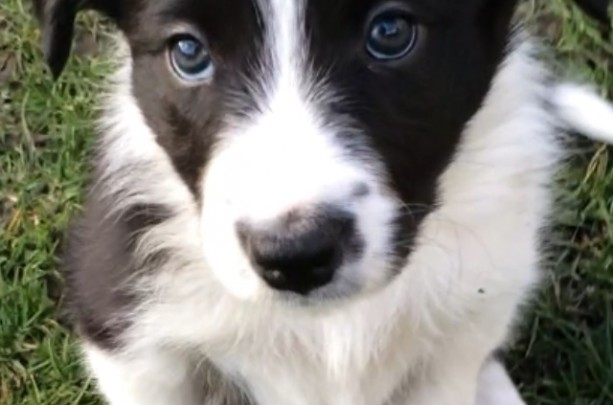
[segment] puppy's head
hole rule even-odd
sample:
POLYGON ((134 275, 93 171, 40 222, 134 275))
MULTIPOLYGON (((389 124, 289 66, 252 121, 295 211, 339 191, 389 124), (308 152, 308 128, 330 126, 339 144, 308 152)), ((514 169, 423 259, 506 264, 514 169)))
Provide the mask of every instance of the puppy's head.
POLYGON ((437 205, 437 181, 454 155, 464 127, 478 109, 505 54, 515 0, 133 0, 37 0, 37 9, 45 30, 45 51, 54 74, 60 74, 69 53, 74 16, 80 9, 93 8, 110 16, 124 33, 131 50, 131 91, 146 123, 199 208, 200 245, 209 268, 231 293, 244 297, 275 293, 319 299, 350 296, 382 287, 399 273, 409 258, 423 219, 437 205))

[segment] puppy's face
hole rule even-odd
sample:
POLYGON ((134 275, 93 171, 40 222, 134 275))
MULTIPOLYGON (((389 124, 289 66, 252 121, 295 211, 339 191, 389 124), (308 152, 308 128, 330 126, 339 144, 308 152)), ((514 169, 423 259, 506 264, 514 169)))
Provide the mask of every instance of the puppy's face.
MULTIPOLYGON (((209 268, 230 292, 245 299, 273 294, 288 297, 306 297, 310 301, 351 296, 380 288, 390 282, 405 266, 423 219, 437 205, 437 180, 451 161, 465 126, 478 109, 503 58, 514 0, 136 0, 87 3, 114 18, 130 44, 132 63, 131 89, 146 122, 199 208, 202 251, 209 268)), ((57 74, 65 63, 67 32, 79 2, 59 0, 38 8, 56 19, 46 18, 50 38, 47 42, 48 59, 57 74)))

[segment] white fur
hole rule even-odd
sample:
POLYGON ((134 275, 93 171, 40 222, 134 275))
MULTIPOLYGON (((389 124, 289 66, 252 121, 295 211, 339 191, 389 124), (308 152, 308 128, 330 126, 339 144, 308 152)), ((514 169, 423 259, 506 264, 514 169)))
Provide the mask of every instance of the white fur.
POLYGON ((132 358, 116 358, 93 346, 87 345, 84 351, 91 372, 95 374, 99 388, 105 395, 107 401, 113 405, 131 405, 140 404, 155 405, 184 404, 198 404, 197 380, 194 372, 195 368, 188 367, 189 363, 185 358, 159 351, 154 351, 132 358))
POLYGON ((565 120, 566 124, 570 127, 598 141, 613 144, 613 107, 601 98, 597 96, 593 90, 586 87, 572 84, 563 84, 556 88, 551 98, 553 104, 557 110, 560 117, 565 120))
POLYGON ((479 381, 479 386, 476 405, 525 405, 519 394, 513 384, 506 371, 500 363, 491 361, 487 363, 482 370, 479 381))
POLYGON ((302 53, 304 41, 301 36, 300 21, 302 2, 278 0, 272 2, 270 8, 272 29, 268 40, 271 45, 274 63, 267 98, 259 101, 264 113, 219 135, 220 142, 207 165, 203 187, 202 233, 206 258, 212 270, 227 289, 243 299, 260 300, 273 293, 255 273, 243 252, 236 235, 236 223, 242 219, 256 225, 276 220, 294 209, 311 208, 321 204, 334 204, 354 213, 358 221, 357 226, 359 232, 365 239, 363 256, 359 264, 340 270, 336 282, 319 290, 320 295, 340 295, 356 284, 366 290, 381 284, 387 276, 387 262, 391 233, 390 224, 398 207, 396 200, 386 191, 378 178, 379 165, 373 160, 369 162, 359 161, 347 155, 344 147, 335 140, 335 135, 345 129, 343 122, 337 125, 325 123, 316 103, 310 96, 317 83, 309 77, 309 69, 302 53), (370 194, 361 198, 354 197, 354 189, 360 184, 369 186, 370 194))
MULTIPOLYGON (((175 208, 175 218, 151 229, 141 241, 140 251, 143 255, 168 246, 176 254, 150 277, 141 276, 136 288, 144 289, 151 299, 135 309, 124 352, 109 354, 87 345, 87 359, 100 387, 112 405, 198 404, 184 377, 196 368, 187 359, 208 358, 229 377, 241 377, 259 405, 381 405, 394 396, 393 405, 475 405, 515 405, 511 384, 496 367, 482 369, 492 351, 505 343, 519 306, 539 280, 539 234, 549 215, 551 178, 560 155, 553 115, 541 105, 545 90, 542 72, 530 57, 528 44, 514 51, 498 75, 484 105, 466 129, 458 153, 439 183, 440 207, 425 220, 409 262, 392 284, 384 286, 379 274, 386 270, 387 224, 398 201, 379 183, 378 162, 359 162, 349 159, 332 137, 335 130, 319 120, 316 103, 301 92, 299 33, 291 28, 298 19, 297 2, 274 0, 270 17, 277 25, 272 39, 278 64, 265 104, 265 113, 251 123, 239 123, 225 132, 204 177, 201 214, 144 121, 129 91, 129 67, 123 70, 106 116, 106 137, 101 148, 104 176, 99 186, 108 189, 123 206, 145 201, 162 202, 175 208), (249 268, 234 236, 233 223, 244 216, 254 221, 268 221, 292 208, 322 201, 340 202, 356 213, 369 250, 361 266, 342 270, 345 278, 362 283, 364 291, 355 298, 328 305, 304 307, 286 305, 266 289, 249 268), (358 181, 369 185, 372 193, 360 200, 350 199, 350 187, 358 181), (143 165, 137 174, 120 175, 123 168, 143 165), (406 384, 406 391, 395 392, 406 384)), ((597 118, 606 123, 606 110, 597 118)), ((335 288, 342 288, 342 276, 335 288)))

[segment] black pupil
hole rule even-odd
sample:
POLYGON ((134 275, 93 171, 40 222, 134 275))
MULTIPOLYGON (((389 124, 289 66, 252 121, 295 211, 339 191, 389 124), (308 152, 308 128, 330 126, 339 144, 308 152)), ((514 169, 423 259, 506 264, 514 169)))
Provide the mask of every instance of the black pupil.
POLYGON ((403 56, 412 48, 415 38, 415 34, 414 25, 407 16, 393 14, 389 14, 378 17, 372 24, 367 46, 370 53, 375 57, 383 59, 395 59, 403 56))
POLYGON ((206 51, 201 43, 195 40, 189 39, 182 39, 176 43, 173 49, 173 58, 177 66, 184 74, 193 75, 201 73, 209 67, 211 61, 209 55, 206 51))

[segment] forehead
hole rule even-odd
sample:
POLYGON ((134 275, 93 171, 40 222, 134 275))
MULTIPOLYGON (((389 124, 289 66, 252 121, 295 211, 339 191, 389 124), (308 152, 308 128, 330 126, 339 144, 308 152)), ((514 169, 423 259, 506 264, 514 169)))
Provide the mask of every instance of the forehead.
MULTIPOLYGON (((280 37, 292 37, 282 38, 284 42, 292 41, 294 46, 309 43, 321 49, 336 47, 350 48, 362 39, 369 17, 373 11, 385 6, 401 6, 412 13, 419 23, 426 27, 439 30, 450 35, 466 36, 462 31, 464 27, 474 35, 475 15, 487 13, 487 4, 509 3, 514 0, 137 0, 123 3, 123 14, 120 25, 131 41, 135 49, 158 50, 181 25, 186 25, 203 34, 214 51, 220 52, 230 61, 244 58, 240 55, 245 52, 262 54, 272 52, 280 37)), ((490 35, 483 32, 477 35, 490 35)))
MULTIPOLYGON (((288 18, 291 10, 299 14, 305 11, 311 13, 318 12, 338 18, 350 19, 358 14, 363 13, 379 5, 386 3, 400 4, 426 19, 444 19, 453 17, 457 18, 470 11, 486 0, 397 0, 392 1, 372 0, 141 0, 134 3, 130 8, 129 14, 136 15, 145 15, 162 23, 179 19, 197 22, 228 23, 246 18, 256 19, 261 25, 274 18, 288 18)), ((232 27, 239 30, 245 27, 235 26, 232 27)))

